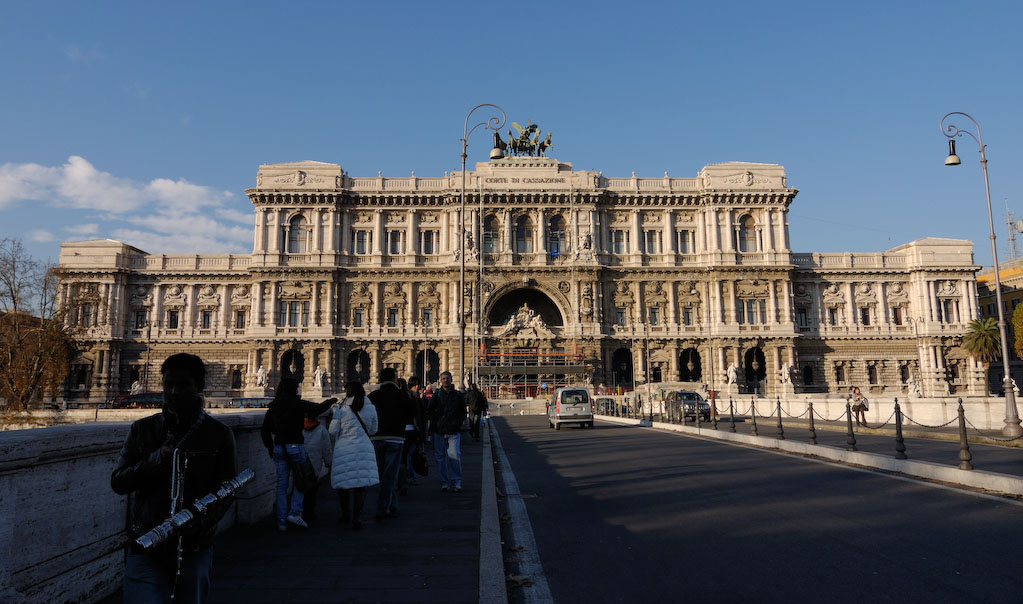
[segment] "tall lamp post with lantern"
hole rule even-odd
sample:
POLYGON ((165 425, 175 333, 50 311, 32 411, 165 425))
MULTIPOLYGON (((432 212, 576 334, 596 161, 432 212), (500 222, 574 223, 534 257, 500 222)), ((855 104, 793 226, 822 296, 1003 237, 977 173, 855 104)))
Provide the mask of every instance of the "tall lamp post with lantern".
POLYGON ((1006 323, 1004 314, 994 225, 992 210, 986 156, 979 125, 973 117, 963 112, 951 112, 942 117, 939 123, 940 130, 949 140, 949 153, 944 164, 950 166, 960 165, 961 161, 956 152, 956 138, 966 134, 978 143, 984 178, 994 273, 996 301, 1003 367, 1003 388, 1006 404, 1006 412, 1002 434, 1008 437, 1017 437, 1023 435, 1023 431, 1016 406, 1010 371, 1010 360, 1008 348, 1006 323), (969 120, 974 126, 976 134, 945 122, 952 116, 960 116, 969 120))
MULTIPOLYGON (((466 375, 465 368, 466 316, 465 305, 466 265, 465 261, 466 249, 466 230, 465 226, 467 138, 475 129, 479 127, 496 132, 504 125, 506 118, 505 111, 495 104, 484 103, 474 107, 466 115, 462 137, 460 206, 458 219, 460 272, 458 301, 459 349, 459 379, 463 387, 468 386, 465 382, 466 375), (500 117, 495 115, 486 121, 477 123, 470 128, 468 124, 473 113, 485 106, 500 113, 500 117)), ((504 156, 502 151, 496 144, 490 153, 490 159, 500 159, 504 156)))

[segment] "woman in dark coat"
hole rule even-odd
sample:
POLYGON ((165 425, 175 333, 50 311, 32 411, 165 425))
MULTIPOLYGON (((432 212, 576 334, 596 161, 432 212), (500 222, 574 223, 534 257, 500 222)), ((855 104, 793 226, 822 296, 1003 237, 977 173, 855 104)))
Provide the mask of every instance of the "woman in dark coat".
POLYGON ((301 465, 306 463, 307 455, 303 436, 304 418, 307 414, 317 416, 324 414, 337 399, 327 399, 318 405, 301 399, 298 394, 299 384, 294 378, 283 378, 278 387, 275 397, 265 415, 261 431, 262 440, 276 466, 276 513, 278 530, 285 531, 288 523, 303 527, 308 527, 302 517, 303 505, 303 493, 297 489, 293 489, 289 507, 288 496, 288 489, 292 465, 301 465))

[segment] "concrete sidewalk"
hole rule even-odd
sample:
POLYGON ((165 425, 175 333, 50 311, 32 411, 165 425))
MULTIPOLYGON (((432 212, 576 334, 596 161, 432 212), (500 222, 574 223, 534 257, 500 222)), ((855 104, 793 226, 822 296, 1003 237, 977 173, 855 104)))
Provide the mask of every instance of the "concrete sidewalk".
MULTIPOLYGON (((218 537, 213 562, 211 602, 223 604, 362 602, 473 602, 506 603, 506 593, 489 431, 484 429, 484 441, 476 443, 462 432, 463 492, 441 492, 431 448, 427 448, 431 474, 409 488, 407 496, 400 498, 400 517, 374 520, 377 488, 368 491, 362 531, 337 523, 338 503, 335 492, 326 484, 320 486, 316 519, 307 530, 290 526, 287 532, 279 533, 271 516, 255 525, 234 527, 218 537)), ((102 602, 110 604, 122 602, 120 592, 102 602)))

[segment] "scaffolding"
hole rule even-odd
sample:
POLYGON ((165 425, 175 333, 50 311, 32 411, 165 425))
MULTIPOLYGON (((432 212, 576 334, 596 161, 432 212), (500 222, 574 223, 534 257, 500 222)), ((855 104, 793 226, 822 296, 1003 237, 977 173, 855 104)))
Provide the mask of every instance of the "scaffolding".
POLYGON ((535 348, 498 348, 488 349, 484 346, 478 354, 480 385, 488 398, 527 398, 544 397, 558 388, 573 385, 585 384, 591 369, 579 354, 562 351, 545 351, 535 348))

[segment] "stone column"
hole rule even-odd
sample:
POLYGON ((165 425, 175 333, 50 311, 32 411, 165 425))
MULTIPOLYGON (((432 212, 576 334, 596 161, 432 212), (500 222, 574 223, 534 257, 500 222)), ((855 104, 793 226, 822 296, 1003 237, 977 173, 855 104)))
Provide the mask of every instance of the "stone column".
POLYGON ((847 286, 848 313, 849 323, 850 326, 859 325, 858 315, 858 310, 856 306, 855 293, 855 284, 850 282, 847 286))
POLYGON ((380 255, 384 253, 385 226, 384 225, 384 215, 382 210, 376 210, 374 214, 374 229, 375 233, 374 236, 376 240, 373 246, 373 250, 375 254, 380 255))
POLYGON ((503 237, 502 248, 504 254, 511 254, 514 250, 514 222, 510 210, 503 210, 503 220, 505 237, 503 237))
POLYGON ((774 210, 770 208, 765 210, 765 226, 768 237, 766 243, 767 251, 773 252, 776 251, 776 245, 774 225, 774 210))
POLYGON ((630 236, 631 240, 629 254, 631 258, 640 258, 642 251, 642 245, 641 214, 638 210, 633 210, 631 217, 631 232, 630 236))
POLYGON ((670 254, 674 261, 674 256, 677 252, 677 239, 675 236, 675 217, 674 212, 666 209, 663 213, 663 218, 664 228, 662 234, 664 241, 662 241, 662 253, 670 254))
POLYGON ((419 243, 417 235, 418 229, 418 216, 415 210, 410 210, 407 212, 406 243, 405 252, 408 259, 413 262, 419 251, 419 243))
POLYGON ((782 306, 780 310, 780 322, 787 325, 791 324, 793 320, 793 308, 791 290, 792 285, 790 280, 781 280, 782 288, 782 306))
POLYGON ((266 213, 264 208, 257 208, 255 215, 254 252, 259 253, 265 251, 266 241, 266 213))
POLYGON ((723 210, 722 212, 724 220, 724 230, 726 238, 726 249, 730 252, 735 252, 737 249, 733 214, 733 210, 723 210))
POLYGON ((268 315, 268 324, 271 326, 276 326, 278 322, 274 319, 277 312, 278 303, 277 296, 277 287, 275 282, 271 281, 266 283, 270 289, 270 307, 268 315))
POLYGON ((775 288, 775 280, 768 280, 769 299, 768 304, 769 311, 768 324, 774 324, 778 323, 779 311, 775 288))
POLYGON ((677 284, 674 282, 667 283, 668 289, 668 300, 669 326, 674 330, 679 330, 679 317, 677 299, 677 284))
POLYGON ((312 326, 317 327, 321 326, 322 323, 320 315, 321 305, 321 281, 315 281, 312 285, 312 297, 311 302, 312 326))
POLYGON ((344 209, 341 218, 341 223, 339 227, 341 238, 341 252, 349 254, 352 252, 352 231, 351 227, 352 221, 352 214, 350 209, 344 209))
POLYGON ((543 254, 545 261, 548 257, 547 240, 546 234, 547 226, 545 215, 543 209, 537 209, 535 214, 536 216, 536 228, 534 231, 534 250, 543 254))

